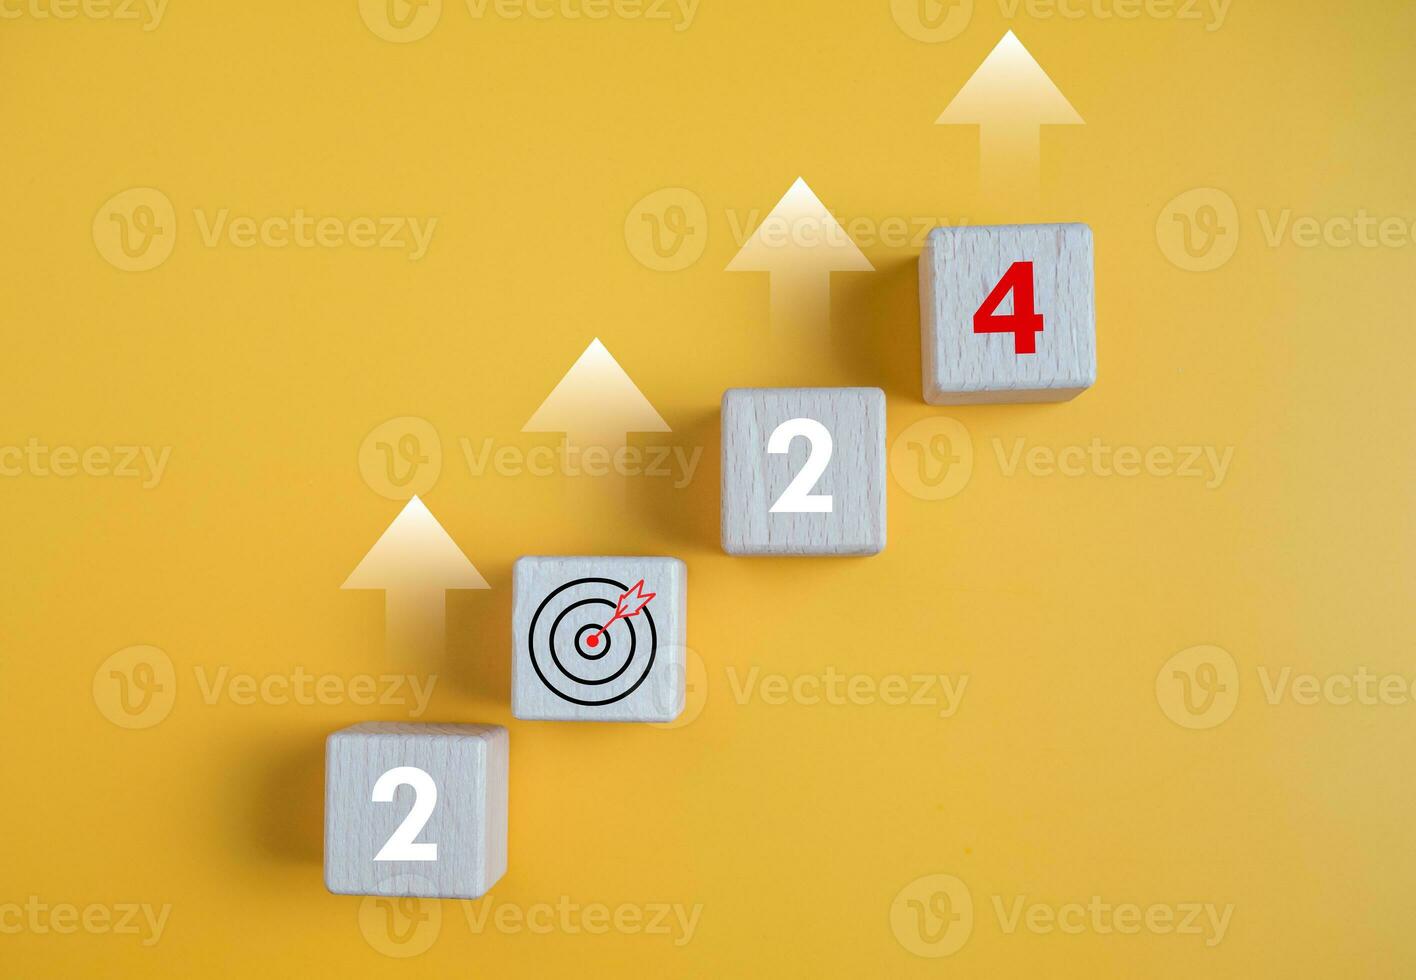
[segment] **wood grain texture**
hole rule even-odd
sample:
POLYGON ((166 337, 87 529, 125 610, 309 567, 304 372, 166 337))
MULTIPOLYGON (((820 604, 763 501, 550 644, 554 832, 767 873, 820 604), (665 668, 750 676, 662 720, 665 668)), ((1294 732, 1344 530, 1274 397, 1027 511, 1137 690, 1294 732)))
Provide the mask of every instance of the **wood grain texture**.
POLYGON ((669 557, 522 557, 514 566, 512 697, 513 716, 522 720, 625 722, 666 722, 676 720, 685 706, 686 660, 687 568, 681 560, 669 557), (655 594, 638 615, 618 620, 603 634, 595 635, 613 617, 619 597, 642 580, 646 592, 655 594))
POLYGON ((724 552, 742 556, 875 555, 886 545, 886 412, 884 392, 877 388, 788 388, 784 389, 730 389, 723 395, 721 533, 724 552), (770 436, 782 423, 799 418, 812 419, 824 425, 831 435, 831 458, 810 493, 832 496, 830 513, 772 513, 772 508, 806 464, 813 448, 807 438, 792 439, 785 454, 768 453, 770 436))
POLYGON ((332 733, 326 741, 325 884, 331 893, 469 899, 483 896, 505 872, 507 864, 509 735, 505 728, 492 725, 458 725, 367 722, 332 733), (393 802, 373 802, 374 783, 390 768, 414 766, 429 774, 437 787, 436 805, 415 841, 437 843, 437 861, 375 861, 375 856, 410 814, 416 792, 408 785, 397 787, 393 802))
MULTIPOLYGON (((1091 229, 1083 223, 935 228, 920 258, 920 273, 924 398, 929 404, 954 404, 1064 401, 1093 385, 1097 374, 1095 328, 1093 243, 1091 229), (1010 267, 1016 261, 1032 261, 1034 268, 1035 310, 1044 316, 1044 330, 1036 335, 1037 353, 1016 354, 1012 333, 974 333, 973 316, 1010 267)), ((1012 311, 1011 297, 998 310, 1012 311)))

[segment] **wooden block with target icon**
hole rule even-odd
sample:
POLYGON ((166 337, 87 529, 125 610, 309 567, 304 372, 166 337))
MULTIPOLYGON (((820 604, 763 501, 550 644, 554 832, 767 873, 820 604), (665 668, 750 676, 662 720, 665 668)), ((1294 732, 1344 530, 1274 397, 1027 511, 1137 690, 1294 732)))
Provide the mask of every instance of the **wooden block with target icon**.
POLYGON ((517 719, 534 720, 625 722, 670 722, 678 718, 685 704, 686 566, 678 559, 666 557, 522 557, 514 567, 512 706, 517 719))
POLYGON ((722 398, 722 547, 728 554, 749 556, 872 555, 884 549, 886 541, 886 401, 879 388, 786 388, 782 389, 729 389, 722 398))
POLYGON ((920 258, 924 399, 934 405, 1065 401, 1074 397, 1094 384, 1097 371, 1095 325, 1093 242, 1091 228, 1081 223, 935 228, 920 258))
POLYGON ((507 870, 509 736, 505 727, 490 725, 454 725, 369 722, 336 731, 326 742, 325 842, 324 862, 326 887, 333 893, 344 894, 474 899, 485 894, 507 870))

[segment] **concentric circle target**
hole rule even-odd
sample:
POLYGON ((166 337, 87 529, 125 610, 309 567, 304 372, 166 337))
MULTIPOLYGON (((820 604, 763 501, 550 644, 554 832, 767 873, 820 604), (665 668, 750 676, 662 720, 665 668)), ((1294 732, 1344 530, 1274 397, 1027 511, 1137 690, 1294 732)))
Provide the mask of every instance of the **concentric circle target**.
POLYGON ((567 702, 587 706, 607 705, 622 700, 638 688, 650 672, 657 653, 657 632, 651 611, 646 607, 636 616, 613 620, 618 600, 630 587, 608 578, 580 578, 556 588, 540 603, 531 621, 528 638, 530 660, 538 676, 548 689, 567 702))

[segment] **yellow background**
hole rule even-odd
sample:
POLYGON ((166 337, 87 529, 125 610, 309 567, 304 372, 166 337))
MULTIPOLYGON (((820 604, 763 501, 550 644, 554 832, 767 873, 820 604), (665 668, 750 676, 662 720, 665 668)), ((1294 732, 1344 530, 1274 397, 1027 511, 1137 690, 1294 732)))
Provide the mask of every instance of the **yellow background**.
POLYGON ((159 486, 94 476, 5 478, 0 729, 6 748, 0 902, 171 904, 160 942, 113 934, 0 934, 0 974, 17 977, 329 975, 1396 976, 1416 969, 1410 906, 1415 706, 1268 704, 1256 672, 1412 674, 1412 261, 1416 247, 1270 247, 1258 214, 1415 216, 1410 4, 1235 1, 1217 31, 1201 20, 1038 17, 981 1, 959 37, 931 45, 903 31, 887 2, 704 0, 686 31, 660 20, 476 17, 451 0, 427 37, 402 45, 378 38, 353 3, 172 2, 158 28, 91 18, 0 20, 0 117, 5 121, 0 290, 7 351, 0 444, 172 446, 159 486), (508 722, 512 735, 510 867, 491 903, 702 904, 694 937, 469 928, 461 903, 443 902, 441 932, 419 957, 390 959, 360 932, 360 898, 330 896, 321 883, 323 737, 354 721, 410 717, 400 706, 207 703, 193 673, 374 675, 408 670, 385 650, 382 596, 338 586, 399 509, 360 478, 359 449, 367 432, 400 415, 426 419, 440 434, 444 469, 425 500, 493 587, 450 595, 448 651, 426 720, 508 722), (834 277, 834 341, 805 345, 771 338, 765 276, 722 272, 737 248, 729 215, 765 214, 799 175, 842 220, 1086 220, 1095 231, 1100 378, 1069 405, 932 408, 921 403, 914 245, 863 245, 878 272, 834 277), (718 548, 718 402, 725 386, 878 384, 888 392, 890 436, 933 414, 959 420, 974 442, 973 478, 948 501, 922 501, 891 480, 888 550, 861 560, 731 560, 718 548), (678 729, 514 723, 507 708, 511 562, 532 553, 666 553, 690 564, 690 640, 707 668, 702 715, 678 729), (598 335, 703 465, 690 485, 470 474, 459 440, 527 448, 555 440, 518 431, 577 355, 598 335), (1043 200, 1036 212, 980 196, 974 131, 933 121, 1006 29, 1014 29, 1087 122, 1043 133, 1043 200), (387 250, 205 247, 193 213, 418 216, 440 220, 425 259, 387 250), (1006 933, 991 896, 1040 902, 1233 903, 1229 932, 1211 949, 1200 936, 1006 933), (994 444, 1235 447, 1226 480, 1004 474, 994 444), (734 696, 750 673, 797 675, 967 674, 962 709, 766 702, 734 696), (97 250, 90 226, 106 200, 129 187, 156 187, 174 203, 178 234, 170 259, 148 272, 119 272, 97 250), (1233 717, 1205 731, 1175 725, 1157 704, 1156 676, 1171 655, 1207 643, 1233 655, 1241 688, 1233 717), (1238 205, 1239 249, 1220 269, 1187 273, 1166 259, 1155 233, 1165 203, 1193 187, 1219 188, 1238 205), (146 731, 115 727, 95 705, 94 674, 112 653, 142 643, 163 649, 176 667, 172 714, 146 731), (957 875, 974 897, 974 931, 950 959, 916 958, 891 928, 891 902, 912 880, 957 875), (708 213, 705 254, 682 272, 653 271, 635 258, 624 227, 637 201, 666 186, 691 189, 708 213))

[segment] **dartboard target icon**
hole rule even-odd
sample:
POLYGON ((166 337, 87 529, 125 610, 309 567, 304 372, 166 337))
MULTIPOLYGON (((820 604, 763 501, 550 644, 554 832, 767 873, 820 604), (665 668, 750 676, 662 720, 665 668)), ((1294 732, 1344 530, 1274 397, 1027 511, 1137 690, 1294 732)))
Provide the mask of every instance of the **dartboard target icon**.
POLYGON ((607 578, 589 577, 566 582, 547 595, 538 606, 529 627, 527 640, 532 667, 546 688, 565 701, 584 706, 600 706, 619 702, 634 692, 651 673, 658 651, 657 629, 649 605, 655 594, 646 591, 643 580, 631 585, 607 578))

